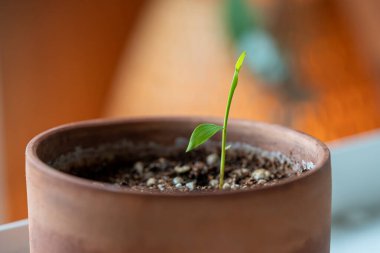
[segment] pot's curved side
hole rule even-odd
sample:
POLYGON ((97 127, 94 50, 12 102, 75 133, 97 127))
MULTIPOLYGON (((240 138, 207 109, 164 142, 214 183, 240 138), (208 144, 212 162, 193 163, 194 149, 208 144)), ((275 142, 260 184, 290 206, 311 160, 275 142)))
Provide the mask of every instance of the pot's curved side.
MULTIPOLYGON (((52 170, 38 161, 33 155, 36 147, 31 146, 27 153, 27 161, 26 165, 31 253, 95 252, 99 253, 112 252, 118 253, 127 252, 174 252, 220 253, 227 252, 267 252, 288 253, 292 252, 325 253, 329 252, 330 233, 331 173, 329 153, 325 146, 309 147, 320 143, 309 138, 311 142, 302 147, 302 134, 287 130, 283 134, 293 137, 299 148, 304 148, 303 156, 310 155, 316 159, 320 159, 317 170, 298 179, 274 186, 249 191, 209 194, 149 194, 133 193, 99 184, 91 185, 88 181, 71 177, 52 170)), ((251 131, 276 131, 264 135, 275 136, 279 134, 273 127, 252 126, 257 123, 244 123, 234 123, 230 136, 233 140, 242 137, 249 143, 253 142, 251 131)), ((200 120, 192 119, 186 121, 186 127, 173 121, 173 127, 167 135, 180 136, 200 120)), ((270 145, 273 150, 279 144, 269 140, 270 145)), ((141 121, 145 124, 154 124, 148 121, 141 121)), ((261 142, 256 136, 254 142, 261 142)), ((278 148, 285 152, 283 145, 278 148)))

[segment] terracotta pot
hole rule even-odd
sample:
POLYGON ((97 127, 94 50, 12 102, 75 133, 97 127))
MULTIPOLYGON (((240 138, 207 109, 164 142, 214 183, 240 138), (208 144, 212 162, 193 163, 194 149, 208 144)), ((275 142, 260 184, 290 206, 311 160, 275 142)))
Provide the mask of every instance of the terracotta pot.
MULTIPOLYGON (((89 147, 123 138, 142 141, 153 141, 165 144, 173 143, 174 138, 188 136, 197 124, 211 120, 202 118, 148 118, 112 121, 103 120, 78 123, 62 126, 43 133, 33 139, 28 145, 26 152, 26 169, 31 253, 121 252, 209 253, 278 252, 329 253, 330 233, 331 185, 331 172, 329 151, 323 143, 307 135, 275 125, 246 121, 230 121, 228 140, 248 143, 269 150, 280 151, 299 160, 312 161, 316 167, 298 177, 288 178, 277 184, 244 191, 225 191, 189 193, 140 193, 107 184, 97 183, 60 172, 49 166, 47 162, 69 151, 74 150, 76 146, 89 147)), ((213 119, 216 124, 221 121, 213 119)))

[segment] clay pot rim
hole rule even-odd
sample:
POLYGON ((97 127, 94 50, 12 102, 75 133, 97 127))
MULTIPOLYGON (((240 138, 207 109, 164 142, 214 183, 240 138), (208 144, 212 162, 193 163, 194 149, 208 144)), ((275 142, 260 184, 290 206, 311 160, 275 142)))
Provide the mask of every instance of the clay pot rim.
POLYGON ((39 158, 36 151, 39 144, 45 139, 57 133, 76 128, 97 127, 107 125, 111 125, 148 122, 189 122, 199 121, 202 122, 222 122, 223 119, 215 117, 200 117, 168 116, 150 116, 146 117, 135 117, 112 119, 95 119, 75 122, 61 125, 47 130, 37 135, 27 144, 26 151, 26 160, 34 165, 33 167, 41 173, 53 178, 64 181, 66 183, 93 190, 104 192, 145 196, 178 197, 192 197, 209 196, 232 195, 247 194, 264 191, 290 184, 297 181, 302 180, 321 170, 327 164, 330 159, 330 152, 327 146, 319 140, 305 133, 278 125, 251 120, 239 119, 229 119, 229 125, 237 124, 238 125, 247 124, 252 125, 259 125, 284 131, 290 131, 314 143, 322 150, 323 154, 318 162, 313 169, 302 173, 300 176, 292 177, 284 179, 277 183, 253 188, 230 191, 219 191, 221 190, 209 191, 183 192, 169 191, 157 192, 159 191, 140 191, 132 190, 127 187, 114 186, 108 183, 98 182, 71 175, 60 171, 48 165, 39 158))

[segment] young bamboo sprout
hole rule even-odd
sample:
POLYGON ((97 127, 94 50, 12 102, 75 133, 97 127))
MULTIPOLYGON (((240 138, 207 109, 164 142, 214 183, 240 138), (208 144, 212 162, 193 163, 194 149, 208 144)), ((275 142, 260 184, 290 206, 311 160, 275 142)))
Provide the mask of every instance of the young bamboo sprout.
POLYGON ((222 130, 221 155, 219 177, 219 189, 222 189, 224 184, 224 171, 225 167, 226 147, 227 129, 229 113, 231 105, 232 98, 238 82, 238 75, 244 60, 246 56, 245 50, 239 57, 237 61, 235 66, 235 70, 231 86, 229 93, 224 119, 223 126, 216 125, 214 124, 204 123, 197 126, 192 133, 189 142, 186 152, 188 152, 196 148, 204 143, 214 135, 218 132, 222 130))

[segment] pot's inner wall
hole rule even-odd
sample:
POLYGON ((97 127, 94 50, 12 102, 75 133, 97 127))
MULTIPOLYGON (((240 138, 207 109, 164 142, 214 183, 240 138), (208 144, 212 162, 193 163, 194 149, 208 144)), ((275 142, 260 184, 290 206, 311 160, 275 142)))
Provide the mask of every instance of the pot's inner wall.
MULTIPOLYGON (((110 143, 125 140, 142 143, 154 142, 163 145, 173 145, 176 139, 180 137, 188 138, 195 126, 202 122, 194 120, 147 120, 143 121, 117 122, 107 124, 84 124, 73 127, 62 128, 55 132, 41 138, 36 147, 37 156, 45 163, 55 160, 62 155, 73 151, 79 146, 83 148, 96 147, 105 143, 110 143)), ((278 151, 290 157, 296 161, 311 161, 317 166, 324 161, 323 157, 318 156, 326 155, 323 146, 318 142, 310 137, 288 129, 276 126, 258 123, 233 121, 229 124, 227 141, 244 143, 270 151, 278 151)), ((220 135, 217 135, 212 139, 216 141, 220 140, 220 135)))

